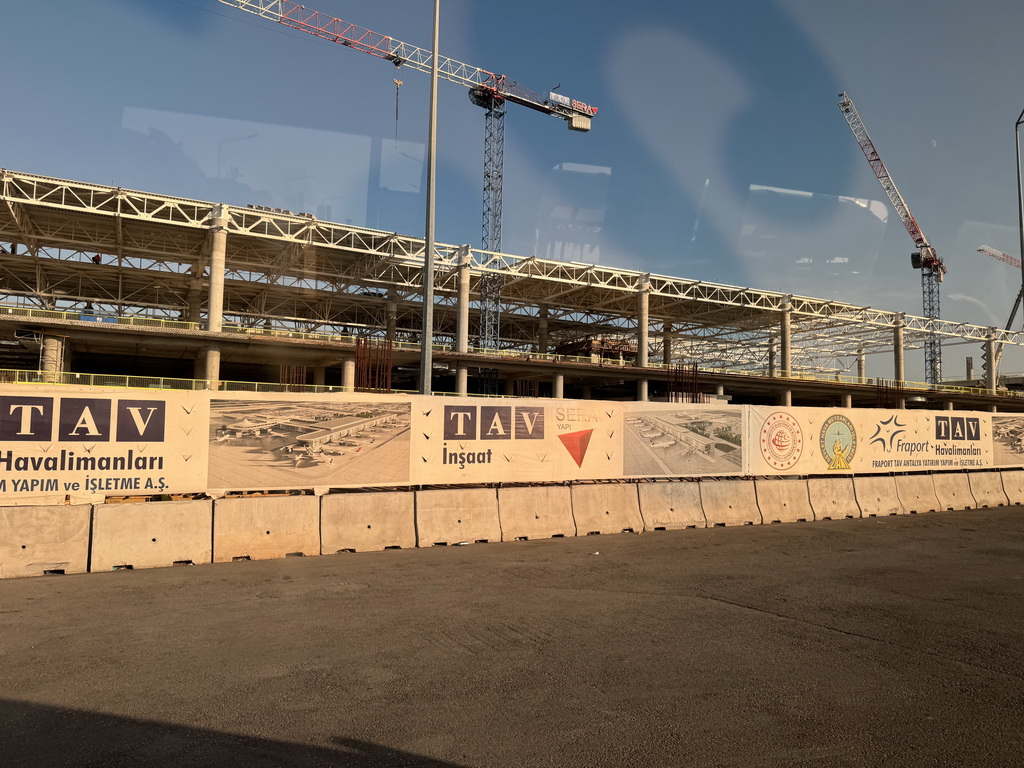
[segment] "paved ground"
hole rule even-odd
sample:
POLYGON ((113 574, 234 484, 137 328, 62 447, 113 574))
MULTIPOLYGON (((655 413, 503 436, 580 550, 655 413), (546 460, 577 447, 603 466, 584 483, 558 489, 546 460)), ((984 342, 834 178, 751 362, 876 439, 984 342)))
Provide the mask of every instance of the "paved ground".
POLYGON ((9 766, 193 766, 1020 766, 1024 757, 1024 508, 829 522, 598 537, 0 581, 0 765, 9 766))

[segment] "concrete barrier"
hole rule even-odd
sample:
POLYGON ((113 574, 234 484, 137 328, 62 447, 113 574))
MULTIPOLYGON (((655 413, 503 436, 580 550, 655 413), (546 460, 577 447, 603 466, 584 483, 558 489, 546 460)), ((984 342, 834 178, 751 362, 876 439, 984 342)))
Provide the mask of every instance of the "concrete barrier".
POLYGON ((640 510, 644 523, 645 530, 674 530, 690 528, 703 528, 707 525, 701 504, 699 482, 656 482, 638 484, 640 510))
POLYGON ((291 555, 317 555, 320 551, 319 522, 319 498, 314 496, 248 496, 219 499, 214 502, 213 517, 213 562, 225 562, 248 559, 255 560, 279 558, 291 555))
POLYGON ((479 543, 501 541, 502 536, 498 513, 497 498, 495 489, 452 489, 417 491, 415 495, 417 531, 417 546, 426 547, 478 542, 479 543))
POLYGON ((854 518, 861 518, 861 511, 857 501, 853 479, 849 475, 824 478, 811 478, 807 480, 809 498, 816 520, 830 520, 854 518))
POLYGON ((102 504, 94 506, 90 572, 109 571, 118 568, 148 568, 187 564, 211 563, 212 558, 213 501, 185 501, 112 504, 102 504))
POLYGON ((1024 470, 1016 469, 1011 470, 1003 470, 999 472, 1001 477, 1003 490, 1006 495, 1010 505, 1024 505, 1024 470))
POLYGON ((414 548, 416 544, 415 521, 415 497, 413 492, 375 492, 371 493, 354 493, 330 494, 321 497, 321 554, 333 554, 346 551, 376 551, 391 548, 414 548))
POLYGON ((927 474, 896 475, 896 486, 899 499, 907 513, 925 513, 944 509, 936 495, 933 477, 927 474))
POLYGON ((52 573, 69 574, 87 572, 92 505, 54 505, 50 506, 32 506, 0 507, 0 578, 34 576, 52 573))
POLYGON ((895 477, 890 475, 875 475, 873 476, 855 476, 853 479, 856 498, 862 517, 870 517, 909 514, 900 500, 897 490, 895 477))
POLYGON ((576 536, 576 526, 573 518, 571 493, 569 486, 537 486, 529 487, 499 488, 498 493, 498 508, 502 541, 526 540, 570 536, 576 536))
POLYGON ((757 502, 755 487, 753 480, 700 480, 701 503, 708 526, 759 524, 763 521, 757 502))
POLYGON ((756 479, 754 484, 758 507, 764 523, 805 522, 815 520, 810 501, 806 480, 797 478, 771 478, 769 479, 756 479))
POLYGON ((571 492, 573 513, 578 535, 605 534, 613 534, 627 531, 640 532, 644 530, 644 522, 640 512, 639 500, 636 484, 626 483, 624 484, 586 484, 574 485, 571 492))
POLYGON ((935 496, 938 502, 938 509, 972 509, 976 507, 977 503, 971 491, 969 475, 963 472, 945 472, 932 475, 935 496))
POLYGON ((1007 495, 1004 491, 1000 472, 972 472, 968 474, 971 493, 975 500, 977 508, 983 508, 1005 506, 1009 504, 1007 495))

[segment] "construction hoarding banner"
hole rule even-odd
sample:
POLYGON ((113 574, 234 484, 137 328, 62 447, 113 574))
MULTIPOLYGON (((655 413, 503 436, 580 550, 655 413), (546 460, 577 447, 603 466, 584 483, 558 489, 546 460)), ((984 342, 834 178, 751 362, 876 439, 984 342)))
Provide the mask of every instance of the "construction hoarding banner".
POLYGON ((840 472, 863 474, 898 472, 977 469, 994 466, 992 415, 972 412, 866 409, 778 408, 749 406, 747 435, 753 448, 748 454, 749 475, 801 475, 840 472))
POLYGON ((209 423, 209 396, 202 392, 158 392, 114 390, 74 387, 5 386, 0 401, 0 503, 7 505, 21 504, 82 503, 114 495, 147 495, 193 492, 206 488, 207 446, 205 439, 209 423))
POLYGON ((137 391, 10 385, 0 399, 0 506, 100 502, 103 498, 242 491, 376 487, 420 485, 756 475, 858 474, 1021 466, 1024 462, 1024 416, 970 412, 800 408, 536 399, 489 399, 361 393, 281 393, 137 391))

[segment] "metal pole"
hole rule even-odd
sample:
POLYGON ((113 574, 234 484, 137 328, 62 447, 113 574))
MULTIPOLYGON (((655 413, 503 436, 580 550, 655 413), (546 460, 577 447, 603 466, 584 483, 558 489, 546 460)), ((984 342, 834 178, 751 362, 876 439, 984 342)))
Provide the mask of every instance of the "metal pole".
MULTIPOLYGON (((1023 109, 1015 125, 1015 143, 1017 171, 1018 212, 1019 220, 1019 244, 1021 257, 1024 258, 1024 192, 1022 192, 1022 174, 1020 144, 1020 127, 1024 120, 1024 111, 1023 109)), ((1018 296, 1018 303, 1024 294, 1024 270, 1022 270, 1022 284, 1020 293, 1018 296)), ((1015 303, 1014 310, 1015 315, 1017 306, 1015 303)), ((1010 324, 1014 318, 1011 316, 1010 324)))
POLYGON ((437 97, 440 0, 434 0, 431 81, 429 100, 428 150, 427 155, 426 228, 424 247, 424 264, 422 282, 422 330, 421 349, 420 390, 423 395, 432 395, 432 364, 434 283, 435 198, 437 97))

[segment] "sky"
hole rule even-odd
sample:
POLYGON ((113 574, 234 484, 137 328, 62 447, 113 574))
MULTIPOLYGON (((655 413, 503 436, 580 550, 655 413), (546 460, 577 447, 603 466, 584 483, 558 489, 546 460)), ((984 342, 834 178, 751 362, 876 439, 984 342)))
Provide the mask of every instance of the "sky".
MULTIPOLYGON (((920 273, 909 266, 914 244, 889 204, 837 105, 839 92, 848 92, 911 212, 950 270, 942 289, 942 319, 1003 327, 1022 280, 1020 271, 975 252, 982 243, 1019 256, 1014 124, 1024 108, 1024 6, 1005 0, 724 0, 717 2, 570 0, 505 2, 441 0, 440 52, 460 61, 508 76, 540 94, 550 89, 599 107, 590 133, 570 132, 563 121, 511 104, 505 118, 502 250, 816 297, 921 315, 920 273)), ((4 119, 0 123, 0 166, 14 170, 218 202, 280 207, 334 221, 423 236, 429 76, 281 26, 212 0, 38 0, 5 7, 4 119)), ((481 245, 483 114, 460 85, 441 81, 438 91, 437 240, 481 245)), ((433 3, 428 0, 309 0, 308 7, 421 47, 430 47, 433 3)), ((944 376, 962 375, 972 347, 954 347, 944 354, 944 376)), ((910 354, 907 378, 923 379, 918 356, 910 354)))

